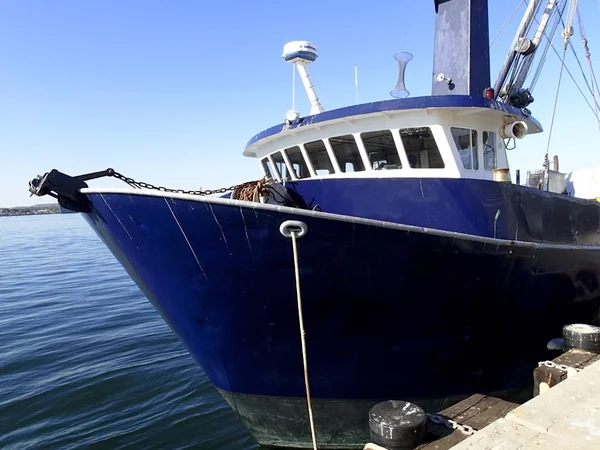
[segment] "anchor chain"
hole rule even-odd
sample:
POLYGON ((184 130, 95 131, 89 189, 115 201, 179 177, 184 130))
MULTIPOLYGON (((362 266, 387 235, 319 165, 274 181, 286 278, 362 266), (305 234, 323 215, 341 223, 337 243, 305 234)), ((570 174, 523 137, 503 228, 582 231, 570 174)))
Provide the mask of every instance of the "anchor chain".
POLYGON ((233 186, 210 190, 193 190, 173 189, 162 186, 156 186, 146 182, 136 180, 130 177, 127 177, 118 172, 117 172, 112 169, 107 169, 107 174, 122 181, 135 188, 142 189, 140 188, 147 189, 157 190, 165 192, 178 193, 203 196, 214 194, 222 194, 230 191, 234 191, 253 185, 257 184, 264 180, 258 180, 241 183, 233 186))
POLYGON ((475 434, 476 430, 472 427, 467 425, 463 425, 451 419, 446 418, 440 415, 434 414, 427 414, 427 419, 434 423, 440 424, 452 429, 458 430, 462 433, 468 436, 475 434))
POLYGON ((91 205, 88 198, 81 193, 81 189, 90 187, 84 182, 91 180, 106 177, 114 177, 137 189, 150 189, 165 192, 205 196, 213 194, 223 194, 232 190, 231 198, 244 201, 260 201, 260 198, 269 192, 271 188, 268 184, 272 181, 266 177, 258 180, 241 183, 233 186, 210 190, 194 190, 172 189, 161 186, 157 186, 125 176, 111 168, 105 170, 74 176, 70 176, 54 169, 29 181, 29 190, 31 195, 40 196, 49 195, 57 199, 62 206, 73 211, 84 212, 91 212, 91 205))
POLYGON ((554 363, 553 361, 544 361, 538 363, 538 367, 545 366, 551 368, 555 368, 562 371, 566 372, 570 371, 579 372, 583 369, 579 368, 578 368, 561 364, 554 363))

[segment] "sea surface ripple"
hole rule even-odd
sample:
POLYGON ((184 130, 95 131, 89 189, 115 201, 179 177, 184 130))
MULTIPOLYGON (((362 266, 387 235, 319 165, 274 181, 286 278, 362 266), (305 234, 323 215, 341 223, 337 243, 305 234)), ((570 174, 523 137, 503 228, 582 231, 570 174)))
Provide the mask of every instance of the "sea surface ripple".
POLYGON ((79 214, 60 214, 42 216, 0 217, 0 448, 5 449, 221 449, 244 450, 257 448, 252 438, 157 312, 79 214))

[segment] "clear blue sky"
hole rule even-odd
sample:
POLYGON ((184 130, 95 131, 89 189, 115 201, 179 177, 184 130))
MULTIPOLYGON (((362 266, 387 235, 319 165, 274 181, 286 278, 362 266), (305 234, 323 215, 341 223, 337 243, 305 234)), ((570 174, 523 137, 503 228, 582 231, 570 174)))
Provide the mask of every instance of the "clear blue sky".
MULTIPOLYGON (((311 40, 318 46, 320 58, 309 68, 319 96, 327 110, 354 103, 354 65, 358 63, 360 102, 388 99, 397 75, 394 51, 410 51, 415 57, 408 67, 406 82, 412 96, 430 94, 434 22, 433 0, 384 0, 365 2, 330 0, 320 2, 148 0, 2 0, 0 10, 0 206, 23 205, 48 201, 28 196, 27 183, 34 176, 54 168, 73 175, 111 167, 136 179, 178 188, 214 188, 260 177, 257 160, 241 157, 244 146, 252 135, 282 121, 291 104, 291 67, 281 59, 282 45, 291 40, 311 40)), ((559 153, 562 171, 600 165, 600 135, 594 118, 565 73, 550 154, 559 153)), ((558 58, 551 52, 530 108, 548 131, 558 72, 558 58)), ((539 169, 546 147, 547 133, 521 141, 510 155, 511 169, 539 169)), ((591 52, 600 78, 600 3, 596 0, 580 0, 591 52)), ((524 10, 523 6, 492 46, 492 81, 497 74, 524 10)), ((490 0, 490 38, 494 38, 520 0, 490 0)), ((309 110, 303 89, 297 92, 297 107, 304 116, 309 110)), ((571 54, 567 64, 583 87, 580 70, 571 54)), ((573 42, 587 72, 578 34, 573 42)), ((114 178, 94 185, 122 185, 114 178)))

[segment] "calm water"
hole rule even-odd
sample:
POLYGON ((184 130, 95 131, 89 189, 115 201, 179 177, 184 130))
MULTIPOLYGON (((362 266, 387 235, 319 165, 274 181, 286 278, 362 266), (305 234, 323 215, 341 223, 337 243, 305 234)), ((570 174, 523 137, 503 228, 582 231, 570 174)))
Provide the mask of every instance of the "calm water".
POLYGON ((113 449, 128 448, 153 449, 256 449, 253 440, 224 401, 209 384, 204 374, 126 273, 79 214, 0 218, 0 449, 113 449))

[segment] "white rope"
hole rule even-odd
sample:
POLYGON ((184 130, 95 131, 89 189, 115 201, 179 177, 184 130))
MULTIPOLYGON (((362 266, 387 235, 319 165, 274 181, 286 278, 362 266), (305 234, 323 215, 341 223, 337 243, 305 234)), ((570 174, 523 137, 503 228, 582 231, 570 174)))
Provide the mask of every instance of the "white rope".
POLYGON ((304 376, 306 393, 309 419, 313 446, 313 450, 317 450, 317 444, 313 416, 310 390, 308 378, 307 357, 304 326, 303 319, 302 304, 300 286, 299 266, 298 259, 296 236, 296 231, 290 231, 290 235, 291 235, 294 261, 294 265, 296 285, 297 301, 298 314, 301 338, 302 352, 304 371, 304 376))

